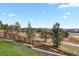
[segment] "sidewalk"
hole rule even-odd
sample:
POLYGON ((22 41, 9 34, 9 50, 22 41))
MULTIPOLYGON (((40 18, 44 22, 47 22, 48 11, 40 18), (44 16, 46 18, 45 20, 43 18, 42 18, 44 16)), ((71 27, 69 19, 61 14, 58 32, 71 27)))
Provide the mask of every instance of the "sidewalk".
POLYGON ((55 56, 66 56, 61 54, 57 53, 56 53, 52 51, 52 52, 41 49, 33 47, 34 46, 27 44, 23 44, 26 46, 31 46, 32 49, 35 50, 42 52, 44 54, 48 55, 52 56, 50 55, 55 56))
POLYGON ((52 52, 51 52, 44 50, 37 48, 32 47, 32 49, 42 52, 48 54, 52 54, 53 57, 53 55, 56 56, 65 56, 63 55, 58 53, 52 52))

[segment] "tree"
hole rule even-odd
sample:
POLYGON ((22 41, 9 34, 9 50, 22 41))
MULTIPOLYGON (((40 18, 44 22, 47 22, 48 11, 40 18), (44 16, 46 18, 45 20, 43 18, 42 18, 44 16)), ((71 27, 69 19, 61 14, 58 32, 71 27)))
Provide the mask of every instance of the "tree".
POLYGON ((9 37, 12 39, 14 39, 14 35, 13 34, 15 27, 14 25, 10 25, 9 30, 9 35, 10 33, 9 37))
POLYGON ((37 28, 36 31, 37 33, 41 33, 42 32, 42 28, 37 28))
POLYGON ((61 25, 58 23, 56 23, 53 27, 52 31, 53 33, 53 41, 54 45, 53 46, 57 48, 58 48, 60 44, 64 37, 64 33, 62 29, 61 30, 59 26, 61 25))
POLYGON ((15 25, 15 31, 17 35, 18 35, 18 34, 20 31, 21 26, 20 26, 19 22, 16 22, 15 25))
POLYGON ((1 20, 0 23, 0 30, 3 29, 3 24, 1 20))
POLYGON ((66 30, 64 33, 65 33, 65 38, 68 38, 69 34, 66 30))
POLYGON ((6 24, 4 26, 4 37, 6 37, 9 31, 9 26, 10 25, 6 24))
POLYGON ((11 32, 13 32, 15 27, 13 26, 15 25, 10 25, 9 30, 11 32))
POLYGON ((34 33, 31 27, 30 23, 28 23, 27 33, 28 39, 28 43, 31 44, 33 39, 34 39, 34 33))
POLYGON ((41 34, 40 32, 40 37, 43 38, 44 38, 44 42, 47 42, 45 41, 49 38, 48 35, 48 31, 46 30, 42 30, 41 34))

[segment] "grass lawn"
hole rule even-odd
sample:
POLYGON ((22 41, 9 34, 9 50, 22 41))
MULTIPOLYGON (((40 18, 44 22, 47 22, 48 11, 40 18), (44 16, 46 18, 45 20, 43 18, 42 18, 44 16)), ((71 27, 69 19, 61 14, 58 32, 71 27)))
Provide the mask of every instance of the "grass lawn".
POLYGON ((25 48, 20 45, 16 43, 15 44, 11 42, 2 40, 0 40, 0 56, 37 56, 41 55, 41 53, 37 51, 33 50, 29 48, 25 48))

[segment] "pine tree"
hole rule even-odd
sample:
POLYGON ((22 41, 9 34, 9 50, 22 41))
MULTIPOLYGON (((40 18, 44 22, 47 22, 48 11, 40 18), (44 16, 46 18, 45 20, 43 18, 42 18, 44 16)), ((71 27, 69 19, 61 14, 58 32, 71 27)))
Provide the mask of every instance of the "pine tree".
POLYGON ((14 39, 14 34, 13 34, 15 27, 14 25, 10 25, 9 30, 9 37, 12 39, 14 39))
POLYGON ((42 30, 42 32, 40 34, 40 38, 44 38, 44 41, 45 43, 48 38, 48 31, 46 30, 42 30))
POLYGON ((10 25, 6 24, 4 26, 4 37, 6 37, 9 31, 9 26, 10 25))
POLYGON ((58 23, 57 23, 53 26, 52 33, 53 31, 53 36, 52 34, 53 38, 52 37, 53 41, 54 45, 53 46, 57 48, 60 46, 61 42, 62 41, 64 37, 64 33, 62 29, 61 30, 59 26, 61 25, 58 23))
POLYGON ((4 29, 3 28, 3 24, 1 20, 0 22, 0 30, 4 29))
POLYGON ((33 39, 34 39, 34 34, 32 29, 30 23, 28 23, 27 33, 28 39, 28 43, 31 44, 33 39))
POLYGON ((18 35, 18 34, 20 31, 21 26, 20 26, 19 22, 16 22, 15 25, 15 31, 17 35, 18 35))

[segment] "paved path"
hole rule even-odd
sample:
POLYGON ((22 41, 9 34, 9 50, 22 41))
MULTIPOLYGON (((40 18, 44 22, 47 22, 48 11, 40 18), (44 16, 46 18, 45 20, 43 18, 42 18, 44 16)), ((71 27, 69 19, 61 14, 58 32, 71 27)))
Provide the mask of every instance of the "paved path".
POLYGON ((58 53, 52 52, 51 52, 44 50, 37 48, 32 47, 32 49, 42 52, 44 55, 56 56, 63 56, 63 55, 58 53))
POLYGON ((39 51, 43 54, 41 55, 48 56, 64 56, 62 54, 56 53, 52 51, 52 52, 41 49, 33 47, 34 46, 27 44, 23 44, 26 46, 31 46, 32 49, 35 50, 39 51))
POLYGON ((69 42, 63 42, 65 41, 61 42, 61 43, 73 46, 78 47, 79 47, 79 45, 77 44, 76 44, 69 42))

